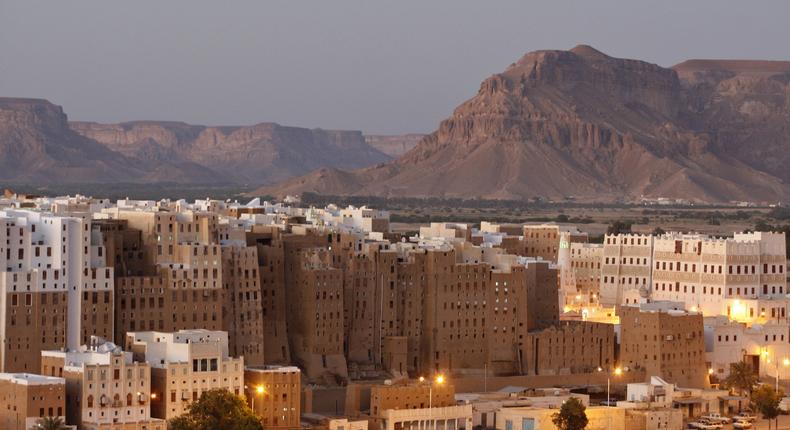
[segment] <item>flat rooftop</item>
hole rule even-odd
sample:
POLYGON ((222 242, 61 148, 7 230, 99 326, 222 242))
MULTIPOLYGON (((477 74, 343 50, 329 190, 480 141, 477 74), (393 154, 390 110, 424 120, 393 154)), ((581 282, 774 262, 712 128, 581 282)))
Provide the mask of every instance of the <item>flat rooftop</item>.
POLYGON ((43 375, 27 373, 0 373, 0 380, 9 381, 16 384, 27 385, 56 385, 65 384, 65 379, 60 377, 47 376, 43 375))

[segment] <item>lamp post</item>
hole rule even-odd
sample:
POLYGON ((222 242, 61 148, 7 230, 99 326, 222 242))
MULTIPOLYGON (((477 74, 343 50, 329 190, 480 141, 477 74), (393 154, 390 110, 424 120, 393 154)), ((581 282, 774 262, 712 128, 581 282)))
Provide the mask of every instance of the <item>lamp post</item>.
MULTIPOLYGON (((614 372, 614 376, 618 376, 618 377, 622 375, 622 369, 619 367, 614 368, 614 369, 607 372, 607 407, 610 406, 610 394, 611 376, 614 372)), ((598 367, 598 371, 601 372, 604 370, 600 367, 598 367)))
MULTIPOLYGON (((778 392, 779 390, 780 370, 779 361, 777 358, 776 363, 776 376, 775 391, 778 392)), ((790 359, 785 357, 782 361, 782 365, 785 367, 790 367, 790 359)))
MULTIPOLYGON (((255 403, 255 396, 258 395, 263 395, 265 392, 265 387, 262 385, 259 385, 255 386, 250 396, 251 402, 251 408, 255 413, 254 401, 255 403)), ((245 389, 249 389, 250 387, 246 385, 244 387, 245 389)))
POLYGON ((252 407, 254 414, 255 412, 254 403, 255 395, 262 395, 265 393, 265 389, 263 385, 259 385, 255 387, 255 393, 252 397, 252 407))
MULTIPOLYGON (((435 430, 436 428, 436 424, 433 420, 432 411, 432 393, 433 385, 435 384, 438 386, 444 385, 445 379, 442 374, 437 375, 429 386, 429 420, 432 424, 432 428, 435 430)), ((425 378, 421 376, 419 380, 422 384, 425 380, 425 378)))

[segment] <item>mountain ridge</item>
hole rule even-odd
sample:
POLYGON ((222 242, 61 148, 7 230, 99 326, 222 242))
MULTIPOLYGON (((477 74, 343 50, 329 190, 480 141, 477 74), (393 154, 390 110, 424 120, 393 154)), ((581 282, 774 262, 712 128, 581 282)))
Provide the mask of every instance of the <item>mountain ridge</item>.
POLYGON ((204 126, 175 121, 135 121, 113 124, 82 121, 69 122, 63 108, 44 99, 22 98, 0 98, 0 181, 8 183, 121 183, 248 184, 260 185, 286 179, 322 167, 357 168, 387 161, 390 157, 367 143, 361 131, 312 129, 286 126, 268 122, 247 126, 204 126))
POLYGON ((722 60, 692 60, 675 66, 681 71, 638 60, 613 58, 585 44, 569 50, 544 50, 527 53, 503 71, 484 80, 475 96, 460 104, 436 131, 423 138, 413 149, 391 162, 350 172, 327 169, 257 190, 254 194, 297 194, 304 191, 340 194, 416 197, 470 197, 504 199, 541 197, 553 199, 572 196, 593 200, 635 200, 645 197, 670 197, 709 202, 737 200, 764 201, 788 200, 790 175, 783 166, 790 162, 788 118, 789 80, 785 79, 786 63, 722 60), (332 188, 333 183, 344 184, 348 189, 332 188))

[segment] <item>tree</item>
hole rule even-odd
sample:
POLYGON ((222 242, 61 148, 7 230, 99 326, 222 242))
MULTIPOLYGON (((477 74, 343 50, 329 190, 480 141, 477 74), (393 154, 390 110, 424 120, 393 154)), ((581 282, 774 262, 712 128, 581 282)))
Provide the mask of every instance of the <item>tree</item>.
POLYGON ((43 417, 38 419, 33 429, 36 430, 66 430, 67 428, 62 418, 58 417, 43 417))
POLYGON ((631 233, 632 221, 625 221, 617 220, 610 224, 607 229, 607 234, 617 235, 618 234, 627 234, 631 233))
POLYGON ((263 430, 260 420, 246 404, 245 399, 224 389, 213 389, 203 393, 198 401, 191 403, 186 413, 169 421, 169 430, 263 430))
POLYGON ((660 236, 665 234, 666 232, 663 228, 659 227, 657 227, 653 230, 652 234, 656 236, 660 236))
POLYGON ((739 394, 743 396, 744 392, 751 394, 754 386, 758 381, 758 377, 754 372, 751 365, 746 362, 740 361, 732 364, 731 363, 730 372, 725 381, 725 385, 731 389, 738 390, 739 394))
POLYGON ((585 412, 586 408, 580 400, 574 397, 569 397, 562 405, 558 413, 553 414, 552 421, 559 430, 584 430, 589 422, 585 412))
POLYGON ((769 385, 762 385, 751 394, 751 400, 754 406, 754 408, 760 412, 764 419, 768 420, 769 428, 770 429, 772 419, 776 419, 780 413, 779 405, 783 396, 783 390, 775 391, 773 387, 769 385))

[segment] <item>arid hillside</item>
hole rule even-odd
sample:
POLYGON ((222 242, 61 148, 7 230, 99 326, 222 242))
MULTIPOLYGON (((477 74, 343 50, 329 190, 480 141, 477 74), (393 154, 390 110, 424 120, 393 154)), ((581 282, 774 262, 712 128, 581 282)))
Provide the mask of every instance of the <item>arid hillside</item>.
POLYGON ((582 44, 568 51, 539 51, 528 53, 503 71, 483 81, 477 95, 457 107, 452 114, 408 153, 388 163, 350 172, 334 169, 320 169, 310 174, 257 190, 256 194, 297 194, 304 191, 343 195, 473 197, 503 199, 541 197, 553 199, 568 197, 590 200, 632 200, 644 197, 668 197, 715 202, 737 200, 760 201, 787 201, 790 196, 790 170, 784 168, 790 160, 790 62, 691 60, 670 68, 636 60, 615 58, 582 44))

